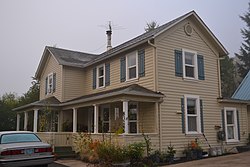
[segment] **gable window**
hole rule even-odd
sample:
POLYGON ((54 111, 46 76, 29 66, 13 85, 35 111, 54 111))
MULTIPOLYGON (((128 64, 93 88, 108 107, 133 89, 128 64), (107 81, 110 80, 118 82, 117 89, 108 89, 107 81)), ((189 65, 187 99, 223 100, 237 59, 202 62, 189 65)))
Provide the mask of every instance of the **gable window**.
POLYGON ((192 134, 201 133, 201 128, 200 111, 200 103, 199 96, 187 95, 186 94, 184 98, 185 102, 185 114, 186 130, 186 134, 192 134))
POLYGON ((201 80, 205 80, 204 58, 202 55, 198 55, 197 52, 184 49, 182 50, 175 50, 175 74, 177 77, 181 77, 189 79, 201 80))
POLYGON ((136 102, 130 102, 128 108, 129 106, 128 110, 129 124, 129 133, 137 133, 138 131, 138 125, 137 127, 138 123, 137 124, 138 117, 138 109, 137 105, 138 106, 136 102))
POLYGON ((45 94, 48 95, 46 94, 50 94, 54 92, 55 92, 56 84, 56 75, 55 73, 51 73, 46 77, 45 84, 45 94))
POLYGON ((191 51, 183 50, 183 70, 184 78, 187 78, 198 79, 197 72, 197 54, 195 52, 191 51))
POLYGON ((137 52, 134 52, 130 53, 126 56, 127 66, 126 72, 127 76, 126 75, 126 80, 129 80, 138 78, 138 59, 137 52))
POLYGON ((97 68, 97 87, 99 88, 104 87, 105 83, 104 85, 105 81, 105 71, 104 73, 105 69, 105 66, 103 65, 99 66, 97 68))
POLYGON ((237 120, 238 115, 236 109, 237 108, 226 108, 228 107, 224 108, 224 113, 225 127, 226 141, 229 142, 234 142, 239 140, 239 131, 238 118, 237 120))

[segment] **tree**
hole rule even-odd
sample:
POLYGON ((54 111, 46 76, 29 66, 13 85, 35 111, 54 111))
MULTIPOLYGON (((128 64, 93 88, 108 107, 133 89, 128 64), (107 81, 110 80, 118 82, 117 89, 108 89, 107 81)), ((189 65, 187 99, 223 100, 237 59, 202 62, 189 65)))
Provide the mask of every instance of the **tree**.
POLYGON ((151 21, 150 23, 146 23, 146 27, 143 29, 147 32, 148 32, 155 29, 155 28, 159 27, 159 26, 156 21, 151 21))
POLYGON ((14 112, 11 110, 16 107, 17 107, 18 103, 17 95, 13 93, 4 94, 0 100, 0 131, 7 130, 15 130, 16 127, 15 126, 16 116, 14 112))
POLYGON ((32 85, 27 92, 23 94, 24 95, 20 97, 19 101, 18 106, 20 106, 34 102, 39 100, 39 96, 40 86, 39 82, 34 79, 33 80, 31 83, 32 85))
POLYGON ((239 17, 245 22, 247 27, 242 29, 241 28, 241 33, 243 37, 242 47, 241 45, 240 50, 239 54, 235 53, 235 54, 238 58, 241 61, 237 63, 238 72, 241 77, 244 78, 247 73, 250 69, 250 4, 249 2, 248 12, 247 12, 242 16, 239 17))
POLYGON ((231 97, 231 96, 234 92, 236 88, 236 80, 235 75, 236 77, 236 71, 234 63, 233 64, 234 59, 229 57, 230 56, 226 56, 223 60, 220 61, 221 67, 221 78, 222 96, 225 97, 231 97))

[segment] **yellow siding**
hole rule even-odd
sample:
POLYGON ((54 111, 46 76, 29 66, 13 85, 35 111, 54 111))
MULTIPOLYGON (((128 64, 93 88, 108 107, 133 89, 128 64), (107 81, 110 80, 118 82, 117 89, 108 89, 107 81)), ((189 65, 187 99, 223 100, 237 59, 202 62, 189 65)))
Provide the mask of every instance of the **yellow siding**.
MULTIPOLYGON (((158 83, 159 91, 165 94, 164 102, 160 105, 162 128, 162 149, 166 148, 170 141, 179 149, 183 151, 184 147, 190 140, 194 140, 196 136, 186 136, 182 132, 182 123, 181 114, 178 114, 181 109, 181 99, 184 94, 194 95, 198 95, 203 101, 204 125, 204 130, 209 142, 212 146, 220 144, 217 143, 215 125, 221 125, 221 108, 216 100, 219 96, 219 78, 217 65, 218 57, 218 53, 211 49, 211 45, 209 41, 201 37, 202 31, 193 24, 191 20, 188 22, 193 26, 194 30, 193 34, 188 37, 184 31, 184 26, 187 22, 183 22, 174 27, 169 31, 156 39, 157 50, 156 50, 158 62, 157 61, 158 73, 158 83), (193 81, 195 80, 185 80, 181 77, 175 77, 175 61, 174 52, 175 48, 179 50, 184 49, 192 50, 204 56, 205 80, 193 81)), ((203 139, 202 136, 199 137, 203 139)))
POLYGON ((120 80, 120 57, 126 54, 117 55, 114 58, 110 60, 106 60, 106 62, 110 62, 110 86, 103 88, 93 90, 92 87, 93 77, 92 79, 93 67, 100 65, 105 62, 103 62, 98 64, 97 65, 86 68, 85 72, 86 70, 85 77, 86 75, 85 84, 86 82, 85 87, 84 94, 90 94, 108 90, 117 88, 133 84, 137 84, 149 89, 153 90, 154 88, 154 69, 153 64, 154 58, 153 60, 154 53, 153 55, 154 50, 153 47, 148 46, 145 50, 145 77, 142 77, 136 80, 121 83, 120 80))
POLYGON ((49 55, 48 54, 48 58, 43 70, 40 81, 40 100, 53 96, 54 96, 60 101, 62 101, 62 66, 58 64, 58 63, 53 56, 49 55), (45 95, 45 81, 47 76, 52 73, 56 73, 56 90, 53 94, 45 95))
POLYGON ((155 103, 139 103, 139 130, 142 134, 142 132, 147 133, 156 133, 155 128, 156 124, 155 117, 155 103))
POLYGON ((84 85, 85 87, 84 80, 84 70, 80 68, 77 68, 64 66, 63 69, 63 101, 66 101, 83 95, 84 85))

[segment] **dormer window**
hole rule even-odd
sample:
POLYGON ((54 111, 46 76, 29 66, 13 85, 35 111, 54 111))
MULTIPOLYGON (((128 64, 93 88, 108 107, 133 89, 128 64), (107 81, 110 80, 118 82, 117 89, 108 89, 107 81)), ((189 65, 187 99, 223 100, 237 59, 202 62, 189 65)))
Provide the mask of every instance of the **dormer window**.
POLYGON ((51 93, 55 92, 56 84, 56 73, 51 73, 46 77, 45 86, 45 92, 46 96, 47 94, 51 94, 51 93))

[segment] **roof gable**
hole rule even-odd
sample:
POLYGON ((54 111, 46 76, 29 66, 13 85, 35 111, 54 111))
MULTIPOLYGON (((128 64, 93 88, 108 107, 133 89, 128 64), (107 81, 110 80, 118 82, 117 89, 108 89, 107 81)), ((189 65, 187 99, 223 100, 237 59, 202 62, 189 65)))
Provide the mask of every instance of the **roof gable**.
POLYGON ((250 100, 250 70, 243 80, 232 96, 233 99, 248 100, 250 100))

